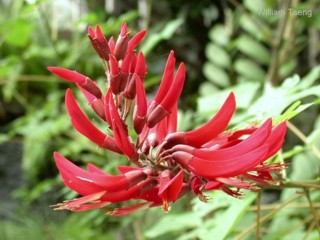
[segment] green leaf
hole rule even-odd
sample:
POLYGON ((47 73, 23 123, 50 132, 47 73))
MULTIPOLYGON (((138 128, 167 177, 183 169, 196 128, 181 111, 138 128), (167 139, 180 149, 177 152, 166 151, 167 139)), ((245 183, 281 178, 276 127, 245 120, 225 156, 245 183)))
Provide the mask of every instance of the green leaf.
POLYGON ((155 225, 148 230, 147 230, 145 234, 147 238, 155 238, 161 235, 172 232, 172 231, 177 232, 185 230, 185 229, 197 227, 201 226, 202 222, 200 218, 194 213, 190 212, 191 213, 186 213, 175 215, 173 214, 167 215, 161 218, 156 225, 155 225))
POLYGON ((295 67, 296 67, 297 63, 297 60, 295 58, 291 58, 293 59, 289 60, 285 63, 280 66, 279 73, 281 77, 286 77, 293 72, 295 67))
MULTIPOLYGON (((244 199, 237 199, 230 196, 226 195, 230 200, 230 204, 227 209, 220 214, 215 215, 214 219, 212 221, 213 227, 203 234, 199 235, 198 237, 203 240, 208 239, 212 239, 213 235, 215 240, 222 240, 226 238, 233 228, 241 219, 256 197, 256 194, 249 192, 244 199)), ((226 193, 221 193, 224 194, 226 193)))
POLYGON ((238 58, 234 64, 234 65, 236 72, 249 80, 253 80, 258 82, 262 82, 265 78, 265 74, 266 75, 264 71, 259 65, 252 61, 247 59, 240 58, 239 60, 238 58))
MULTIPOLYGON (((263 33, 257 24, 255 24, 254 20, 246 15, 242 15, 240 18, 239 22, 241 27, 247 32, 251 35, 260 40, 260 39, 264 39, 264 35, 263 33)), ((266 30, 267 26, 265 24, 263 25, 266 30)))
POLYGON ((184 21, 182 18, 178 18, 178 19, 173 20, 166 23, 166 24, 161 32, 153 32, 155 33, 148 35, 151 37, 147 37, 147 38, 144 42, 143 47, 142 45, 141 51, 146 55, 152 51, 152 50, 160 41, 170 39, 181 25, 182 25, 184 21))
POLYGON ((230 35, 227 30, 223 25, 219 24, 218 24, 209 31, 209 36, 211 40, 217 44, 222 46, 226 46, 229 43, 230 39, 230 35))
POLYGON ((7 22, 6 27, 6 34, 3 36, 6 42, 11 45, 19 47, 23 47, 26 46, 30 38, 32 32, 33 26, 31 23, 25 20, 20 19, 15 21, 9 22, 7 22))
POLYGON ((300 83, 298 87, 299 90, 304 90, 312 86, 316 80, 318 80, 320 76, 320 66, 317 66, 313 68, 312 69, 306 76, 302 78, 300 83))
POLYGON ((258 14, 258 11, 265 8, 265 1, 261 0, 254 0, 256 1, 249 0, 245 0, 243 4, 245 4, 243 5, 253 13, 256 14, 258 14))
POLYGON ((304 152, 306 153, 301 153, 296 155, 293 157, 292 166, 292 170, 293 170, 290 176, 290 179, 294 181, 302 181, 311 180, 318 176, 318 172, 320 165, 320 161, 313 154, 309 152, 304 152))
POLYGON ((220 67, 227 68, 229 68, 231 64, 231 62, 229 54, 221 47, 215 44, 211 43, 209 43, 206 48, 205 51, 205 53, 208 59, 214 63, 216 65, 220 67))
POLYGON ((201 84, 199 88, 199 94, 202 96, 206 96, 214 94, 214 93, 219 91, 219 88, 212 84, 208 81, 206 81, 202 83, 201 84))
POLYGON ((213 94, 204 96, 199 98, 197 104, 197 108, 199 113, 204 113, 209 114, 210 112, 210 116, 220 108, 224 102, 226 98, 231 91, 233 91, 236 97, 237 107, 237 109, 247 109, 252 103, 254 97, 260 85, 259 83, 250 82, 246 82, 246 83, 239 84, 226 89, 222 91, 218 91, 213 94))
POLYGON ((315 104, 316 103, 303 104, 302 106, 300 101, 296 101, 298 102, 293 103, 282 115, 274 119, 274 123, 277 124, 284 121, 289 120, 302 112, 311 106, 315 104))
POLYGON ((206 78, 218 86, 222 87, 226 87, 230 85, 230 80, 228 75, 224 70, 209 62, 206 62, 203 67, 203 72, 206 78))
POLYGON ((242 35, 237 39, 236 43, 237 47, 241 52, 259 62, 260 63, 265 64, 269 64, 270 62, 270 54, 268 50, 260 43, 256 40, 247 35, 242 35))

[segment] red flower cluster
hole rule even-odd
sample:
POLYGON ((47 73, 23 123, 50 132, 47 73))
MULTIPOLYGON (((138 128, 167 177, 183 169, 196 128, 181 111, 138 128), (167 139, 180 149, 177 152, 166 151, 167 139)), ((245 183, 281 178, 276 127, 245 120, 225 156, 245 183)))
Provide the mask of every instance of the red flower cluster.
POLYGON ((286 122, 272 127, 272 120, 268 119, 261 126, 257 124, 244 129, 232 131, 225 131, 236 107, 235 97, 232 92, 216 115, 204 125, 194 130, 185 132, 177 132, 177 103, 185 81, 185 66, 182 62, 175 73, 176 61, 173 51, 169 54, 160 86, 153 100, 148 102, 143 84, 148 69, 142 52, 136 53, 135 48, 145 36, 146 31, 142 31, 130 38, 125 22, 121 28, 121 32, 115 43, 113 38, 107 40, 98 25, 95 29, 89 27, 88 35, 93 47, 104 63, 108 87, 104 94, 95 82, 88 77, 77 72, 57 67, 47 67, 51 72, 68 81, 74 82, 84 95, 97 116, 108 125, 108 134, 98 129, 84 113, 77 103, 71 90, 67 90, 65 98, 66 108, 75 129, 100 147, 126 156, 134 166, 118 166, 119 175, 110 175, 89 163, 86 170, 78 167, 55 151, 54 155, 55 161, 65 185, 83 197, 54 205, 59 210, 67 209, 74 211, 81 211, 98 208, 107 210, 111 215, 123 215, 145 207, 162 206, 163 212, 168 212, 170 208, 169 203, 175 201, 190 190, 203 201, 207 201, 204 191, 219 189, 235 197, 241 197, 240 189, 257 190, 257 184, 270 184, 275 180, 271 174, 282 169, 282 164, 267 164, 266 160, 274 155, 282 146, 286 130, 286 122), (137 200, 136 204, 116 208, 109 205, 122 203, 129 200, 137 200), (134 139, 129 135, 131 124, 138 137, 134 139))

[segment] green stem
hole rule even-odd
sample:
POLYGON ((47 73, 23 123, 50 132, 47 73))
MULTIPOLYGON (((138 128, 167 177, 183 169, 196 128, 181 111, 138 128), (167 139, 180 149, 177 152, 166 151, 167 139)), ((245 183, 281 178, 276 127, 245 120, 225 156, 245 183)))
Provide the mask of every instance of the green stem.
POLYGON ((257 194, 257 200, 256 198, 257 206, 256 215, 257 219, 256 221, 257 225, 256 230, 256 239, 259 240, 261 239, 260 231, 260 227, 261 211, 261 192, 260 190, 257 194))
POLYGON ((316 210, 315 209, 313 205, 312 198, 311 200, 310 194, 310 190, 306 188, 305 187, 304 191, 310 207, 311 214, 313 215, 316 226, 319 236, 320 239, 320 228, 319 221, 316 210))
MULTIPOLYGON (((277 213, 278 211, 288 205, 292 202, 296 201, 297 200, 303 196, 305 195, 303 194, 299 194, 286 201, 279 205, 280 206, 271 211, 267 214, 264 216, 260 218, 259 224, 260 224, 267 221, 268 220, 273 217, 273 215, 277 213)), ((246 236, 246 235, 252 231, 257 227, 257 223, 255 223, 245 230, 235 238, 235 240, 239 240, 246 236)))

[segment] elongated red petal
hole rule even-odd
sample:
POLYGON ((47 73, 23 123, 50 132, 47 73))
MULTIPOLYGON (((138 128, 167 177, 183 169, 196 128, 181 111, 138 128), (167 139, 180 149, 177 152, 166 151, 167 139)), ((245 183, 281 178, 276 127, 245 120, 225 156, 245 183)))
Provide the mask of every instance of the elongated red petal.
POLYGON ((96 25, 96 37, 98 41, 106 41, 107 42, 105 39, 105 37, 102 31, 100 26, 98 25, 96 25))
POLYGON ((230 120, 235 110, 236 105, 235 100, 234 94, 232 92, 228 97, 223 105, 215 116, 209 121, 207 123, 196 129, 188 132, 184 132, 178 133, 180 132, 173 133, 168 135, 166 140, 170 146, 170 142, 177 144, 181 143, 183 144, 187 144, 194 147, 200 147, 214 138, 219 134, 227 127, 230 120))
POLYGON ((176 104, 180 96, 184 85, 185 79, 185 67, 184 63, 181 63, 178 69, 174 80, 168 92, 164 98, 160 103, 160 105, 168 111, 171 111, 172 107, 176 104))
POLYGON ((112 92, 111 88, 109 88, 105 96, 104 101, 105 99, 104 103, 105 107, 104 111, 106 120, 110 127, 112 128, 112 118, 110 112, 110 101, 113 101, 112 96, 112 92))
POLYGON ((151 112, 155 109, 164 98, 168 92, 172 83, 174 75, 175 66, 176 60, 174 56, 174 51, 172 50, 169 55, 167 60, 163 76, 159 87, 154 99, 153 100, 150 104, 148 108, 147 116, 149 116, 151 112))
POLYGON ((138 76, 136 79, 135 77, 136 91, 137 95, 136 102, 136 107, 134 117, 134 128, 137 133, 140 134, 144 126, 145 122, 145 118, 147 110, 147 102, 145 90, 142 82, 139 78, 138 76))
POLYGON ((65 100, 67 111, 71 119, 72 124, 75 129, 93 142, 97 144, 101 147, 106 148, 110 150, 118 153, 122 153, 120 149, 117 146, 115 140, 111 137, 103 133, 97 128, 91 122, 82 111, 76 102, 71 90, 69 88, 66 93, 65 100))
POLYGON ((134 35, 130 41, 129 40, 128 47, 128 51, 126 52, 131 53, 132 53, 137 45, 139 44, 146 34, 146 30, 143 30, 134 35))
POLYGON ((78 84, 89 92, 97 98, 101 98, 102 96, 101 90, 99 88, 95 82, 88 77, 81 74, 75 71, 72 71, 64 68, 56 67, 48 67, 47 69, 57 76, 65 80, 76 83, 78 84))
POLYGON ((175 66, 176 60, 174 56, 174 52, 175 51, 171 50, 166 63, 164 72, 159 88, 155 97, 153 101, 157 102, 159 104, 164 98, 168 92, 173 81, 175 66))
POLYGON ((200 158, 208 160, 218 161, 239 156, 251 151, 259 147, 266 142, 271 132, 272 125, 272 121, 273 120, 269 119, 251 135, 246 139, 239 143, 231 147, 216 150, 208 149, 195 149, 193 153, 194 156, 200 158))
POLYGON ((144 81, 147 70, 147 67, 144 55, 142 52, 139 52, 136 65, 135 67, 135 71, 134 72, 140 77, 141 81, 144 81))
POLYGON ((89 172, 101 175, 111 176, 110 174, 106 173, 102 170, 91 163, 88 163, 87 166, 88 173, 89 172))
POLYGON ((266 159, 270 158, 271 157, 280 150, 283 144, 285 135, 286 135, 287 125, 286 127, 286 122, 282 122, 282 123, 275 127, 272 131, 268 140, 267 141, 270 146, 269 151, 266 157, 266 159))
POLYGON ((230 177, 239 175, 248 171, 255 166, 261 163, 266 155, 268 151, 269 147, 268 145, 264 145, 254 150, 241 156, 233 158, 223 161, 215 161, 203 160, 195 157, 190 160, 188 167, 190 171, 199 176, 209 179, 213 180, 218 177, 230 177))
POLYGON ((136 178, 136 176, 141 175, 143 180, 145 178, 145 174, 141 173, 141 171, 134 171, 127 175, 120 175, 112 176, 106 174, 102 175, 102 170, 98 175, 94 172, 90 172, 83 169, 77 166, 65 158, 56 151, 54 154, 55 161, 61 175, 64 180, 64 182, 68 187, 82 195, 88 195, 87 191, 88 192, 94 193, 94 192, 106 190, 107 191, 119 191, 128 188, 131 183, 127 180, 131 178, 136 178))
POLYGON ((122 151, 128 158, 134 161, 137 161, 139 157, 139 156, 137 153, 137 151, 133 144, 133 143, 130 142, 129 137, 121 125, 115 121, 113 121, 113 128, 115 139, 115 140, 122 151))
POLYGON ((170 114, 169 114, 167 118, 168 118, 168 122, 167 120, 168 126, 168 133, 166 134, 172 133, 177 131, 178 115, 178 104, 176 103, 173 107, 170 114))
POLYGON ((59 67, 48 67, 47 69, 54 74, 59 77, 67 81, 73 82, 81 84, 85 83, 85 82, 88 77, 79 73, 78 72, 63 68, 59 67))
POLYGON ((113 54, 114 53, 115 45, 114 39, 113 36, 111 36, 108 42, 109 48, 110 48, 110 52, 113 54))
MULTIPOLYGON (((183 170, 180 170, 178 174, 173 178, 171 180, 168 184, 167 192, 168 196, 168 200, 173 202, 177 200, 181 191, 183 183, 183 178, 184 174, 183 170)), ((160 191, 159 189, 159 194, 161 194, 160 191)))
POLYGON ((126 123, 123 120, 120 116, 118 109, 115 105, 114 101, 111 94, 109 93, 107 93, 109 98, 109 102, 108 106, 109 114, 111 119, 112 125, 111 124, 112 128, 115 121, 118 125, 118 127, 124 130, 126 136, 128 136, 128 131, 126 123))

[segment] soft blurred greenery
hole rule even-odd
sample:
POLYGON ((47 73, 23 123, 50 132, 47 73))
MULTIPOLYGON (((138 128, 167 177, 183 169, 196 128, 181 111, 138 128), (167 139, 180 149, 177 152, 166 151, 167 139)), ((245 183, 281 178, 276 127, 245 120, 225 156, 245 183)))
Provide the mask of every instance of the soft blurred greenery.
POLYGON ((184 1, 180 0, 98 1, 75 0, 0 0, 0 140, 1 172, 5 173, 1 190, 4 194, 0 204, 14 203, 13 208, 0 208, 0 239, 139 239, 202 239, 258 239, 259 234, 264 239, 319 239, 320 199, 319 183, 320 151, 320 121, 319 112, 320 88, 319 84, 320 68, 319 62, 320 42, 320 3, 315 0, 254 0, 184 1), (167 54, 174 48, 178 61, 187 62, 187 82, 180 101, 179 128, 183 130, 196 127, 211 117, 219 108, 230 91, 234 91, 237 99, 237 112, 230 127, 244 126, 254 121, 273 116, 275 123, 289 119, 289 129, 283 150, 270 161, 284 161, 290 165, 282 174, 284 181, 282 185, 264 189, 258 193, 247 193, 245 198, 241 200, 232 198, 221 192, 208 193, 212 200, 207 205, 188 195, 173 205, 170 214, 163 214, 160 208, 141 211, 128 216, 111 217, 98 210, 84 213, 70 213, 55 212, 48 206, 64 199, 75 197, 61 182, 52 158, 52 152, 56 150, 80 164, 91 162, 110 172, 124 159, 115 159, 115 155, 99 149, 72 129, 64 108, 63 99, 66 88, 73 86, 54 77, 46 70, 47 66, 59 66, 79 71, 103 83, 103 66, 91 47, 86 35, 87 25, 100 24, 105 34, 117 36, 120 26, 126 20, 132 33, 147 27, 148 34, 141 47, 147 57, 148 73, 145 85, 151 95, 160 81, 167 54), (296 16, 288 12, 283 16, 260 10, 286 10, 290 8, 300 10, 304 15, 296 16), (18 151, 10 151, 10 158, 6 152, 7 144, 22 147, 22 157, 18 151))

